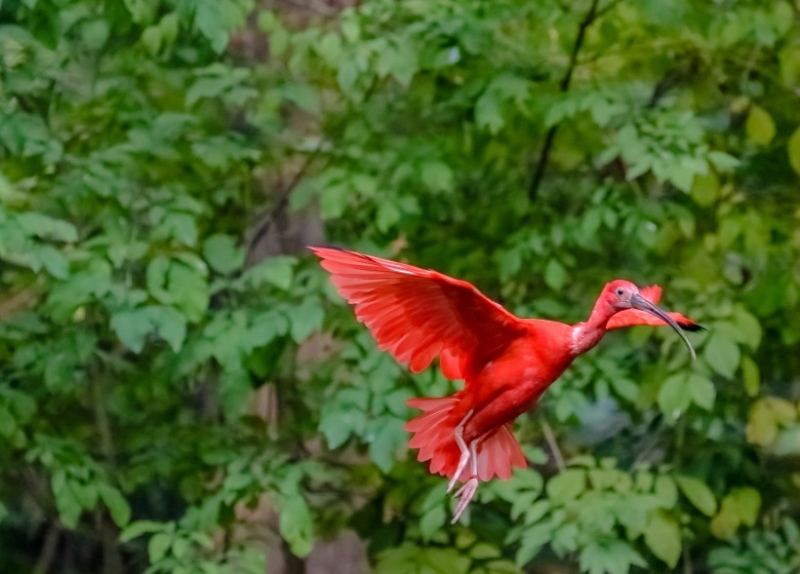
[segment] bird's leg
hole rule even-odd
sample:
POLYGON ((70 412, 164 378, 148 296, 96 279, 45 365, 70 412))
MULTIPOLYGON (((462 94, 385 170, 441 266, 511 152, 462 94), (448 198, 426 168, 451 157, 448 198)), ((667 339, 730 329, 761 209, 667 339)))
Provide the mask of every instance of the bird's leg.
MULTIPOLYGON (((461 452, 461 456, 456 471, 451 478, 448 484, 447 493, 449 493, 454 487, 464 469, 469 461, 471 454, 463 437, 463 430, 466 423, 472 415, 473 411, 471 409, 454 430, 454 438, 461 452)), ((475 460, 475 465, 477 464, 475 460)))
POLYGON ((470 444, 471 472, 471 476, 455 494, 453 498, 460 498, 453 517, 451 524, 455 524, 466 509, 476 493, 479 483, 478 477, 477 458, 477 449, 478 439, 474 439, 470 444))

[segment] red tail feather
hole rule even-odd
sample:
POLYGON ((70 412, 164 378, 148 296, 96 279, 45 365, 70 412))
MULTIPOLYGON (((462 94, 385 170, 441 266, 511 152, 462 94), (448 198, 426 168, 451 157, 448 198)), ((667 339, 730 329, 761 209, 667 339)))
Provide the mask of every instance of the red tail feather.
MULTIPOLYGON (((420 449, 417 456, 419 461, 430 461, 429 468, 431 473, 452 477, 457 469, 461 453, 455 440, 454 432, 462 417, 452 412, 459 399, 455 396, 440 398, 415 398, 408 401, 409 406, 423 410, 423 414, 407 422, 404 429, 414 434, 408 444, 410 448, 420 449)), ((498 428, 480 442, 477 449, 478 459, 478 477, 484 482, 496 477, 503 479, 511 477, 513 465, 522 468, 527 467, 527 461, 518 443, 511 432, 507 424, 498 428)), ((471 475, 467 467, 458 479, 464 483, 471 475)))

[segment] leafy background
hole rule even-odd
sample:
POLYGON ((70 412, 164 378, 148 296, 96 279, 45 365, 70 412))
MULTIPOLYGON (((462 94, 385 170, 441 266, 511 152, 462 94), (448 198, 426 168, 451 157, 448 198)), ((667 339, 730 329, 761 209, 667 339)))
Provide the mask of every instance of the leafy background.
POLYGON ((800 386, 800 195, 800 32, 797 3, 777 0, 575 0, 366 0, 355 5, 315 0, 6 0, 0 3, 0 555, 4 572, 205 573, 374 571, 380 573, 647 572, 788 573, 800 571, 800 386), (434 268, 471 281, 516 313, 575 321, 585 318, 604 281, 620 276, 665 286, 666 304, 702 322, 709 330, 693 336, 700 358, 692 363, 673 332, 643 328, 615 334, 576 364, 516 426, 531 468, 483 487, 464 522, 451 528, 443 481, 412 459, 403 429, 409 396, 439 396, 454 388, 434 370, 413 377, 377 349, 302 246, 325 241, 434 268))

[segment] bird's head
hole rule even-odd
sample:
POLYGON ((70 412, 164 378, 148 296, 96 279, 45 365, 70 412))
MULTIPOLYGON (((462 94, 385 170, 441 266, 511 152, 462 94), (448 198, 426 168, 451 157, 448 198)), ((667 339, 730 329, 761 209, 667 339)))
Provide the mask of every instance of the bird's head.
POLYGON ((629 281, 623 280, 615 280, 606 285, 601 296, 609 307, 612 314, 629 309, 634 309, 648 313, 662 320, 676 331, 685 343, 693 358, 697 358, 694 349, 684 331, 672 317, 663 309, 643 296, 636 285, 629 281))
POLYGON ((614 312, 632 308, 634 307, 633 302, 635 296, 642 297, 637 286, 629 281, 623 280, 616 280, 607 284, 604 289, 602 296, 604 300, 614 312))

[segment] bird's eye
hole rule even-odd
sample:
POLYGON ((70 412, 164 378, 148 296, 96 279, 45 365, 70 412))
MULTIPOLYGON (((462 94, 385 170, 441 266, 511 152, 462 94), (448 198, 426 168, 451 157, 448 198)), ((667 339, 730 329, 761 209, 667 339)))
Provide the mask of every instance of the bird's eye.
POLYGON ((618 288, 616 291, 616 295, 620 297, 624 295, 624 291, 622 288, 618 288))

